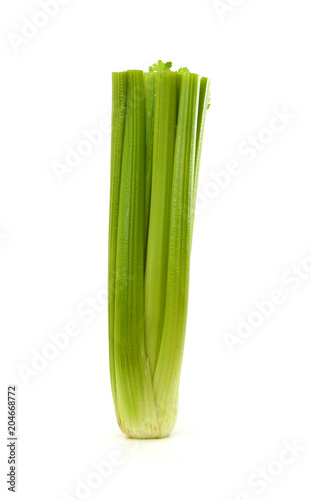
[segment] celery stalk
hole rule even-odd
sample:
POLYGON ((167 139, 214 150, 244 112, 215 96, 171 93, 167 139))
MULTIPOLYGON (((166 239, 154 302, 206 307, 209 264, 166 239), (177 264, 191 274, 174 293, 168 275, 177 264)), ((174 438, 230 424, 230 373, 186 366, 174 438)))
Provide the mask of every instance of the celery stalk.
POLYGON ((109 243, 109 351, 111 384, 117 419, 121 430, 132 438, 156 438, 168 436, 176 423, 179 385, 186 327, 193 220, 205 116, 209 103, 209 81, 183 68, 179 73, 170 71, 171 63, 158 62, 147 74, 136 70, 113 74, 111 181, 109 243))
POLYGON ((177 415, 178 395, 178 390, 185 335, 188 297, 192 225, 193 181, 195 162, 196 138, 196 127, 198 107, 199 87, 199 76, 187 73, 182 78, 180 94, 172 191, 171 199, 169 256, 165 314, 160 351, 154 378, 154 387, 158 416, 163 428, 168 434, 174 426, 177 415))
POLYGON ((119 199, 123 145, 124 126, 125 124, 127 72, 113 73, 112 84, 112 127, 111 150, 111 170, 110 193, 110 214, 109 237, 109 269, 108 280, 109 284, 108 303, 109 329, 109 344, 110 374, 112 391, 115 407, 117 412, 116 388, 114 348, 114 324, 115 286, 116 252, 118 223, 119 199))
POLYGON ((145 222, 146 248, 147 246, 147 239, 149 222, 150 210, 151 186, 153 151, 154 120, 155 112, 156 79, 156 74, 152 72, 153 73, 144 73, 145 95, 146 128, 146 162, 145 185, 145 222))
POLYGON ((171 209, 171 196, 174 158, 177 115, 176 98, 176 74, 172 72, 161 72, 156 74, 157 78, 156 89, 156 104, 154 124, 153 153, 150 215, 148 238, 146 272, 145 278, 146 318, 146 351, 149 358, 152 376, 154 375, 160 347, 163 326, 166 297, 167 269, 168 261, 170 222, 168 215, 171 209))

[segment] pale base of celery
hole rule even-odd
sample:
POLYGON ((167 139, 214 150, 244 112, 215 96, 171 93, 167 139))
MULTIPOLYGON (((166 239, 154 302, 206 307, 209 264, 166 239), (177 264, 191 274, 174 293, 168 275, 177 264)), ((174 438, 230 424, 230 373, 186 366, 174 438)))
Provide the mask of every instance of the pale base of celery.
POLYGON ((149 359, 143 350, 142 354, 143 360, 143 371, 144 377, 140 377, 139 381, 144 380, 141 391, 137 390, 137 385, 131 386, 129 391, 123 392, 124 386, 120 385, 116 392, 116 396, 114 400, 116 415, 119 427, 124 434, 133 439, 158 439, 168 437, 174 428, 176 423, 178 410, 178 398, 180 369, 174 373, 176 378, 169 388, 167 382, 164 388, 155 392, 150 370, 149 359), (134 410, 130 403, 131 399, 135 401, 134 410))
POLYGON ((131 428, 133 429, 131 429, 124 427, 119 423, 119 426, 121 430, 124 434, 130 438, 135 439, 156 439, 165 438, 169 436, 172 431, 174 427, 174 426, 168 429, 158 432, 156 431, 153 433, 149 431, 145 431, 140 428, 138 429, 131 428))
POLYGON ((175 426, 177 415, 177 411, 171 422, 168 426, 164 425, 160 425, 160 430, 158 426, 151 423, 143 424, 136 428, 128 426, 120 420, 118 418, 118 424, 121 430, 124 434, 130 438, 135 439, 157 439, 164 438, 168 437, 173 430, 175 426))

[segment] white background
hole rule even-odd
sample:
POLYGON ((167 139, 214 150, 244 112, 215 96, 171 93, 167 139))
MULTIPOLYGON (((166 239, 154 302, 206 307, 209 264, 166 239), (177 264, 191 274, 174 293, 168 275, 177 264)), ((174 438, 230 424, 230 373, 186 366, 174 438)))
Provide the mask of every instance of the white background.
POLYGON ((8 37, 9 32, 21 36, 25 18, 32 20, 41 9, 35 0, 1 1, 1 91, 0 95, 1 141, 0 218, 1 440, 0 498, 12 498, 6 488, 7 457, 6 440, 6 386, 11 383, 18 384, 18 498, 36 500, 82 498, 76 490, 78 482, 96 480, 94 462, 108 461, 113 471, 83 498, 146 499, 192 497, 209 500, 276 500, 309 499, 311 494, 310 474, 311 456, 310 353, 311 341, 310 289, 311 285, 310 188, 310 7, 307 1, 261 0, 223 0, 224 11, 211 0, 184 2, 70 0, 30 38, 14 48, 8 37), (107 307, 84 317, 77 311, 85 308, 87 299, 104 294, 107 287, 107 249, 110 143, 109 126, 102 140, 76 168, 57 179, 52 162, 65 163, 66 147, 77 148, 84 134, 110 118, 112 70, 146 69, 159 59, 173 61, 174 69, 184 66, 212 79, 212 104, 208 113, 200 178, 198 206, 193 245, 189 312, 177 426, 169 439, 134 442, 125 438, 117 427, 110 389, 108 359, 107 307), (35 351, 41 353, 51 341, 49 334, 63 332, 69 322, 76 322, 80 331, 45 367, 27 377, 21 375, 21 366, 31 368, 35 351), (272 290, 278 289, 284 300, 268 319, 258 316, 261 325, 248 330, 248 339, 237 336, 239 317, 246 320, 255 309, 254 301, 270 300, 272 290), (211 185, 213 173, 224 171, 232 160, 236 162, 236 176, 226 176, 226 187, 211 185), (296 442, 300 450, 286 467, 278 461, 284 446, 296 442), (258 477, 261 468, 269 472, 261 490, 247 483, 251 475, 258 477), (273 120, 283 131, 267 131, 276 112, 290 114, 287 124, 273 120), (247 154, 245 142, 259 136, 258 148, 247 154), (230 351, 228 332, 238 341, 230 351), (303 263, 310 268, 293 280, 303 263), (118 465, 112 465, 111 453, 118 457, 118 465))

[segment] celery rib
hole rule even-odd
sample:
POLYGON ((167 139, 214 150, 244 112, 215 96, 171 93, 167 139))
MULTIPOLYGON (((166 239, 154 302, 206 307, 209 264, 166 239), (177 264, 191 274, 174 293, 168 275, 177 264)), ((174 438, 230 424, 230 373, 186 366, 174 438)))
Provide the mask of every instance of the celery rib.
POLYGON ((109 242, 108 285, 109 291, 108 295, 109 341, 110 374, 112 391, 115 407, 118 408, 116 390, 115 368, 114 355, 114 331, 115 285, 116 256, 119 200, 120 186, 124 131, 126 107, 126 92, 127 72, 113 73, 112 78, 112 93, 113 97, 112 106, 112 124, 111 167, 110 198, 109 237, 109 242))
POLYGON ((168 260, 169 220, 168 214, 170 213, 173 169, 177 115, 176 108, 176 74, 169 72, 157 73, 156 96, 157 94, 154 124, 152 177, 150 216, 148 238, 146 271, 145 280, 146 314, 146 349, 150 362, 152 377, 154 374, 160 346, 163 326, 166 295, 167 267, 168 260))

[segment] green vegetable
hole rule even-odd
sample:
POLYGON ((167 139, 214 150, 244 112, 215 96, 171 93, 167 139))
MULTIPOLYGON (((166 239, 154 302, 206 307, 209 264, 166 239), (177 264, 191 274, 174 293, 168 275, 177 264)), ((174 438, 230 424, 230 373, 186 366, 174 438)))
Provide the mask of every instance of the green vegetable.
POLYGON ((209 80, 189 72, 186 67, 176 72, 170 70, 172 63, 159 62, 149 68, 149 73, 135 70, 112 74, 112 126, 109 248, 109 350, 111 385, 118 424, 125 434, 134 438, 158 438, 168 436, 174 427, 177 415, 179 383, 186 327, 191 247, 199 167, 206 110, 209 106, 209 80))

